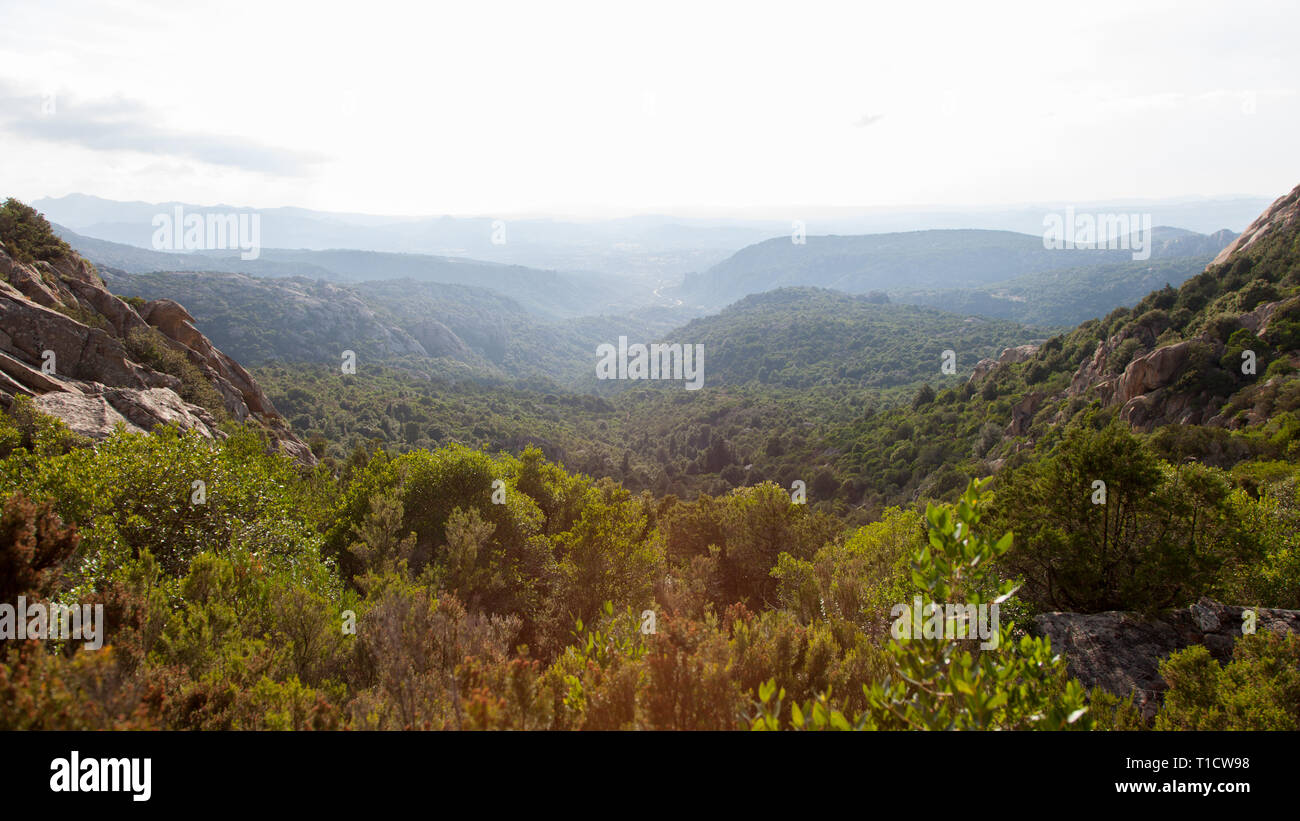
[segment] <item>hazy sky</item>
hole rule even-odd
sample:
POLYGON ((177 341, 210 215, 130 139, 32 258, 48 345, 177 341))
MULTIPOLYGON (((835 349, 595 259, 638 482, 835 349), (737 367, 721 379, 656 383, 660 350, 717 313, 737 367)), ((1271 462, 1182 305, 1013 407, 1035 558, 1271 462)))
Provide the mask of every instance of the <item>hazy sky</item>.
POLYGON ((380 2, 101 2, 0 0, 0 193, 30 199, 78 191, 113 198, 414 214, 617 213, 715 208, 1055 202, 1234 194, 1280 195, 1300 181, 1300 48, 1300 2, 1230 2, 736 2, 380 2))

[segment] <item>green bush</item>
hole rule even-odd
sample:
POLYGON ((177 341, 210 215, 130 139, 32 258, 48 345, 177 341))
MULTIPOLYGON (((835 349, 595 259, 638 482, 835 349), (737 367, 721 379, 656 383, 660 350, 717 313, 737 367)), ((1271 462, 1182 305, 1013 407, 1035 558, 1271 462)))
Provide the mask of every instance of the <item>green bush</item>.
POLYGON ((1195 645, 1172 655, 1160 664, 1160 673, 1169 685, 1163 705, 1155 720, 1156 730, 1300 730, 1300 636, 1291 633, 1279 634, 1265 632, 1240 637, 1234 646, 1233 659, 1226 665, 1220 665, 1203 645, 1195 645))
MULTIPOLYGON (((883 729, 1089 729, 1091 725, 1083 689, 1077 682, 1067 680, 1063 659, 1052 654, 1049 639, 1014 636, 1014 624, 1000 621, 991 648, 968 650, 969 641, 954 637, 974 628, 948 618, 944 638, 908 636, 893 639, 888 647, 894 666, 885 681, 863 686, 868 707, 859 713, 848 713, 825 691, 801 704, 797 699, 790 704, 788 724, 784 707, 788 692, 773 679, 761 686, 751 727, 760 730, 785 728, 822 730, 883 729)), ((928 542, 911 555, 912 585, 932 602, 998 607, 1015 593, 1015 582, 998 580, 992 564, 1012 547, 1011 532, 995 542, 985 537, 980 523, 990 495, 981 492, 981 481, 973 480, 955 506, 927 506, 928 542)))
POLYGON ((19 262, 30 263, 41 260, 47 261, 57 259, 72 253, 70 246, 54 234, 52 227, 45 217, 31 207, 11 197, 0 206, 0 240, 9 254, 19 262))

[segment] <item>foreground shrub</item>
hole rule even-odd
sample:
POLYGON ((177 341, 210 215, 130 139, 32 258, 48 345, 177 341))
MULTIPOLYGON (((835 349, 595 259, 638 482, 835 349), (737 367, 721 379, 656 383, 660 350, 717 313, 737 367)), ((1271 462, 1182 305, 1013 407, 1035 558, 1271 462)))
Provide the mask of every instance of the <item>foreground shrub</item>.
POLYGON ((1155 728, 1164 730, 1300 730, 1300 635, 1265 632, 1240 637, 1235 643, 1232 661, 1222 666, 1203 645, 1196 645, 1173 654, 1160 664, 1160 673, 1169 685, 1161 711, 1156 715, 1155 728))

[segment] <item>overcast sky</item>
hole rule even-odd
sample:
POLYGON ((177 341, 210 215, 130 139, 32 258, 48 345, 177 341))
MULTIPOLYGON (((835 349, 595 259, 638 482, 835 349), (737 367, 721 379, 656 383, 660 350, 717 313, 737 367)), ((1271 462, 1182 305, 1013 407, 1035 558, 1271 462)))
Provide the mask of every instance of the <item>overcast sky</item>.
POLYGON ((1277 196, 1300 182, 1300 47, 1300 2, 842 2, 512 2, 176 2, 0 1, 0 193, 28 199, 82 192, 116 199, 304 207, 391 214, 457 214, 699 212, 711 209, 1057 202, 1242 194, 1277 196))

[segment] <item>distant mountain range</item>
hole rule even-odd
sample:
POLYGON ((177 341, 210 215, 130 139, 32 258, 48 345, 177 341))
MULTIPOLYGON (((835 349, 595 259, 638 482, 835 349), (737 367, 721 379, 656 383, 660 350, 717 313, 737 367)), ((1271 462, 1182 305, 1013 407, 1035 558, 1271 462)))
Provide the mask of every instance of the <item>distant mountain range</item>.
MULTIPOLYGON (((1023 301, 1026 277, 1041 277, 1050 272, 1069 270, 1083 283, 1105 278, 1116 298, 1110 308, 1149 291, 1150 269, 1163 260, 1182 259, 1188 263, 1164 271, 1179 283, 1194 273, 1236 236, 1228 230, 1207 235, 1161 226, 1151 231, 1149 260, 1134 260, 1131 241, 1122 249, 1045 249, 1042 237, 1006 231, 966 230, 937 230, 855 236, 807 236, 802 244, 787 236, 748 246, 704 273, 687 275, 681 286, 665 293, 706 309, 723 306, 751 294, 784 287, 812 286, 856 293, 886 290, 900 300, 935 303, 935 291, 974 291, 949 300, 954 307, 984 294, 994 302, 1005 302, 994 315, 1029 320, 1014 304, 1023 301)), ((1067 324, 1078 320, 1071 314, 1043 310, 1032 320, 1067 324)), ((1095 299, 1081 309, 1091 311, 1095 299)))
MULTIPOLYGON (((937 207, 887 208, 793 208, 774 215, 771 210, 742 209, 739 216, 723 218, 652 215, 592 220, 502 217, 504 234, 496 233, 496 217, 390 216, 329 212, 298 208, 251 209, 232 205, 203 206, 191 203, 120 202, 80 193, 31 203, 51 220, 87 237, 152 248, 153 217, 180 207, 188 214, 244 212, 261 214, 262 244, 269 248, 323 250, 343 248, 462 257, 548 269, 598 271, 626 278, 675 279, 687 273, 705 271, 742 248, 775 237, 788 237, 798 220, 809 235, 847 235, 939 229, 973 228, 1035 234, 1042 230, 1044 213, 1059 210, 1064 204, 1032 204, 975 208, 937 207)), ((1154 225, 1175 225, 1202 233, 1245 227, 1271 200, 1264 197, 1226 197, 1203 199, 1188 198, 1131 202, 1076 203, 1075 207, 1099 213, 1151 213, 1154 225)))
POLYGON ((108 285, 121 296, 177 300, 215 344, 250 365, 299 362, 335 363, 346 349, 369 361, 401 361, 426 373, 457 379, 504 380, 604 393, 628 387, 594 380, 595 347, 619 338, 705 344, 710 382, 806 388, 815 385, 901 387, 936 374, 938 355, 949 348, 960 353, 959 372, 968 372, 977 361, 1112 311, 1168 284, 1177 288, 1238 236, 1227 229, 1209 235, 1163 226, 1151 230, 1149 259, 1134 260, 1131 242, 1121 249, 1047 249, 1040 235, 975 229, 810 237, 801 245, 786 236, 749 245, 701 274, 688 275, 679 287, 652 286, 653 279, 534 268, 456 257, 360 250, 262 248, 257 259, 243 260, 237 251, 172 253, 98 239, 56 225, 62 239, 101 268, 108 285))
POLYGON ((519 380, 580 390, 618 390, 627 386, 595 382, 592 366, 595 347, 624 336, 645 342, 666 339, 707 345, 710 379, 797 387, 841 382, 886 387, 907 384, 932 371, 938 352, 951 346, 967 369, 986 356, 1108 312, 1166 284, 1181 285, 1236 236, 1227 230, 1209 236, 1167 227, 1152 231, 1151 260, 1133 261, 1129 250, 1047 250, 1039 237, 995 231, 933 231, 851 237, 810 237, 807 247, 776 239, 753 245, 664 297, 617 278, 585 273, 547 271, 459 258, 353 250, 298 251, 264 248, 257 260, 244 260, 235 252, 167 253, 87 237, 56 225, 59 235, 101 268, 106 283, 121 296, 175 300, 192 311, 198 327, 222 349, 252 366, 276 362, 336 362, 344 349, 371 361, 405 360, 428 372, 456 378, 519 380), (707 309, 693 302, 670 307, 669 301, 713 292, 705 301, 733 301, 731 309, 682 325, 707 309), (929 345, 900 351, 896 340, 903 337, 929 345), (901 284, 887 295, 876 287, 901 284))
POLYGON ((1103 317, 1117 307, 1134 304, 1147 294, 1167 285, 1177 287, 1200 272, 1239 235, 1225 230, 1208 236, 1169 228, 1153 232, 1156 238, 1152 259, 1144 261, 1126 260, 1037 272, 971 289, 893 290, 889 294, 897 301, 912 304, 928 305, 950 311, 1004 319, 1040 326, 1071 327, 1090 319, 1103 317))
POLYGON ((338 363, 343 350, 353 350, 362 362, 401 362, 415 370, 444 378, 515 382, 585 391, 615 392, 646 383, 599 382, 594 378, 595 348, 625 335, 632 342, 664 341, 704 345, 708 385, 758 383, 793 388, 841 384, 888 389, 939 376, 943 350, 957 351, 956 372, 968 373, 981 358, 992 356, 1007 347, 1043 339, 1046 332, 1001 320, 987 320, 924 307, 891 304, 883 294, 861 296, 814 288, 791 288, 750 296, 718 314, 682 323, 681 312, 665 308, 632 315, 581 318, 560 323, 544 323, 512 300, 483 288, 403 280, 368 282, 345 286, 302 278, 260 278, 228 273, 159 273, 135 275, 105 271, 104 279, 114 292, 129 298, 170 299, 183 303, 212 342, 249 366, 301 362, 338 363))
POLYGON ((152 249, 153 219, 158 214, 171 214, 178 206, 186 214, 257 213, 261 218, 262 244, 269 248, 325 250, 342 248, 469 258, 533 267, 607 272, 628 278, 678 276, 687 271, 705 269, 739 248, 789 229, 788 223, 771 221, 685 220, 654 215, 588 222, 556 220, 483 217, 394 217, 313 211, 299 208, 254 209, 228 205, 203 206, 190 203, 119 202, 76 193, 60 198, 39 200, 35 204, 52 222, 89 237, 152 249))
POLYGON ((98 267, 134 274, 164 271, 205 271, 244 274, 259 277, 304 277, 341 283, 397 279, 488 287, 511 298, 544 320, 630 310, 659 302, 648 282, 619 280, 608 276, 582 272, 562 272, 460 258, 354 250, 309 251, 262 248, 257 259, 243 260, 238 251, 183 253, 156 251, 88 237, 55 223, 55 233, 98 267))

